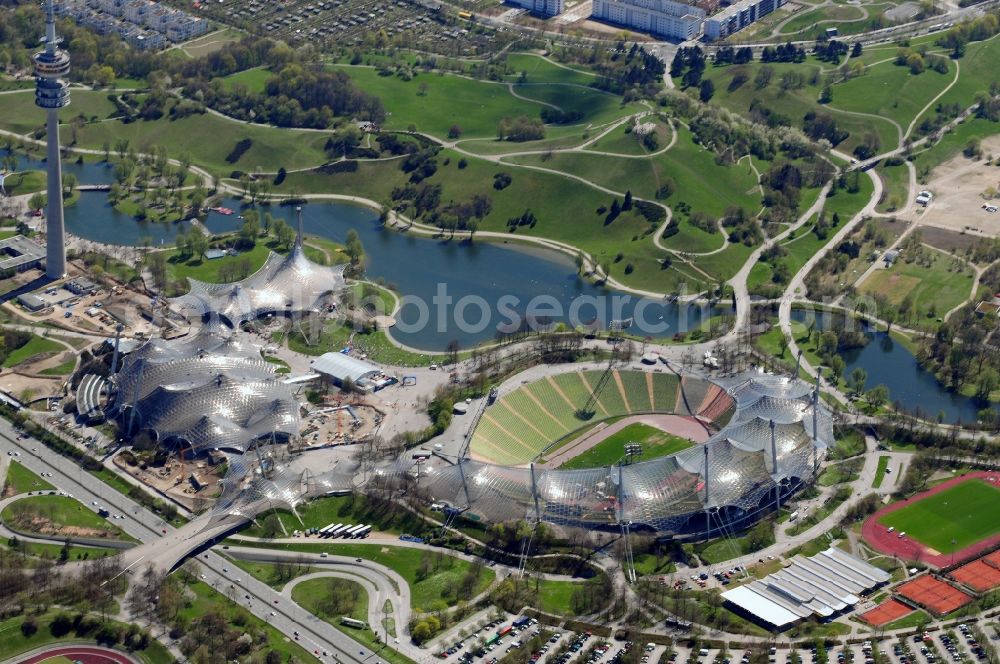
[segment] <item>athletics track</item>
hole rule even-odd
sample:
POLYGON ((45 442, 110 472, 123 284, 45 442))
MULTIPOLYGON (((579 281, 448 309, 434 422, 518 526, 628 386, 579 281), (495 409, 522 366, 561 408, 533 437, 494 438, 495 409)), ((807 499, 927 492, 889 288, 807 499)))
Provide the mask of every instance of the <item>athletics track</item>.
POLYGON ((85 664, 136 664, 136 660, 121 652, 104 648, 92 646, 75 646, 69 645, 54 647, 42 653, 28 656, 22 659, 14 658, 13 662, 17 664, 35 664, 54 657, 65 657, 73 661, 79 661, 85 664))
MULTIPOLYGON (((900 538, 898 532, 889 533, 887 527, 877 523, 882 517, 958 484, 978 478, 1000 487, 1000 472, 988 472, 980 471, 962 475, 948 480, 927 491, 922 492, 908 499, 887 506, 867 518, 862 527, 862 534, 865 541, 882 553, 896 556, 905 560, 918 561, 941 568, 973 558, 977 555, 1000 544, 1000 533, 976 542, 953 554, 936 552, 909 537, 900 538)), ((984 506, 984 509, 996 509, 996 506, 984 506)))

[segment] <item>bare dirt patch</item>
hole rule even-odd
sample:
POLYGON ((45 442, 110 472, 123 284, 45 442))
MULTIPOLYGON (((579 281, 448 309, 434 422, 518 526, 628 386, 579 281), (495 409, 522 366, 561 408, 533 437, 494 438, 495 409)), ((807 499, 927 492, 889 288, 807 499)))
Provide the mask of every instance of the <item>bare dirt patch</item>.
POLYGON ((980 240, 979 236, 937 227, 929 226, 921 229, 921 235, 924 243, 939 249, 952 253, 961 253, 975 245, 980 240))
MULTIPOLYGON (((931 179, 924 188, 934 193, 934 199, 918 219, 921 225, 935 226, 959 232, 963 231, 995 237, 1000 236, 1000 213, 991 213, 982 208, 984 204, 1000 205, 995 193, 992 199, 985 198, 984 193, 991 189, 1000 191, 1000 168, 986 164, 984 160, 972 160, 959 155, 935 168, 931 179)), ((982 141, 983 154, 1000 153, 1000 136, 994 136, 982 141)))

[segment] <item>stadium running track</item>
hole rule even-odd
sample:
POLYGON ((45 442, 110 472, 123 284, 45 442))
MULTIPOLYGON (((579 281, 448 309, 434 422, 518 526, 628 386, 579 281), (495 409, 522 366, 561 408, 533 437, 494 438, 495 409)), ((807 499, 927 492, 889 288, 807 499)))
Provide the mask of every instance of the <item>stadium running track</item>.
POLYGON ((925 546, 908 537, 899 538, 897 533, 889 533, 887 527, 877 523, 882 517, 958 484, 975 479, 991 481, 1000 487, 1000 473, 979 471, 970 473, 948 480, 929 490, 920 493, 908 499, 887 506, 869 517, 862 526, 862 537, 876 549, 884 554, 897 556, 902 559, 922 562, 941 568, 973 558, 978 554, 1000 544, 1000 534, 978 541, 954 553, 930 554, 925 546))
POLYGON ((74 661, 80 661, 86 664, 135 664, 136 660, 118 651, 92 646, 62 646, 53 648, 42 653, 30 656, 24 659, 13 659, 18 664, 35 664, 51 658, 62 656, 74 661))

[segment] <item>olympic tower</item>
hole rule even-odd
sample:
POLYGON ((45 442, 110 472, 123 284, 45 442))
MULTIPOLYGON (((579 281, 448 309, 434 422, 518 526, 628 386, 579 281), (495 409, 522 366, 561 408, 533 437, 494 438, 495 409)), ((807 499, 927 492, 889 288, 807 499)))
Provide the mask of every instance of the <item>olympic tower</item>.
POLYGON ((62 278, 66 273, 64 217, 63 212, 61 159, 58 111, 70 103, 68 84, 64 79, 70 71, 70 56, 63 50, 58 48, 60 41, 56 36, 53 0, 46 0, 46 22, 45 49, 34 56, 36 83, 36 105, 47 110, 47 241, 46 276, 52 279, 62 278))

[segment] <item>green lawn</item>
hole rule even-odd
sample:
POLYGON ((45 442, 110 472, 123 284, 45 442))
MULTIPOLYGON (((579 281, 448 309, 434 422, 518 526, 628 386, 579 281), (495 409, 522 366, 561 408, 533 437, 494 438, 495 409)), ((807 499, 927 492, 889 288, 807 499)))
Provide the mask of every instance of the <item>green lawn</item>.
POLYGON ((919 542, 940 552, 958 550, 1000 532, 1000 510, 992 508, 1000 501, 1000 489, 978 479, 973 479, 961 483, 888 514, 879 519, 879 524, 892 527, 919 542))
POLYGON ((591 468, 612 465, 618 462, 623 456, 624 445, 628 443, 638 443, 642 445, 642 461, 676 453, 693 445, 690 440, 674 435, 652 426, 641 423, 630 424, 580 455, 563 464, 560 468, 565 469, 591 468))
POLYGON ((88 536, 105 537, 132 541, 132 539, 109 521, 75 499, 63 496, 43 495, 21 499, 5 507, 0 515, 4 522, 20 530, 31 532, 50 532, 53 528, 57 531, 67 528, 80 528, 91 532, 88 536), (36 523, 42 527, 35 528, 36 523))
POLYGON ((973 276, 971 272, 963 263, 960 271, 954 271, 954 260, 940 252, 932 251, 933 260, 929 267, 905 262, 905 255, 891 267, 874 271, 860 286, 859 290, 863 293, 885 296, 891 304, 897 305, 908 295, 912 298, 917 314, 929 325, 937 327, 933 317, 928 318, 922 315, 933 308, 938 317, 970 298, 973 276))
MULTIPOLYGON (((967 44, 965 55, 959 60, 960 68, 960 76, 958 82, 943 95, 921 118, 934 116, 936 104, 947 104, 958 103, 963 109, 973 104, 977 93, 988 91, 991 83, 996 80, 996 63, 1000 57, 1000 38, 995 36, 989 40, 967 44)), ((955 65, 949 62, 949 69, 955 65)))
MULTIPOLYGON (((416 548, 347 542, 340 540, 332 540, 327 543, 267 544, 266 548, 289 550, 317 554, 324 551, 334 555, 363 558, 384 565, 400 574, 410 587, 413 611, 426 611, 437 605, 453 605, 458 587, 464 576, 471 573, 478 575, 472 590, 473 597, 482 592, 491 584, 495 577, 495 571, 440 552, 416 548), (422 564, 429 573, 420 580, 422 564)), ((251 543, 238 543, 243 546, 251 543)))
POLYGON ((574 84, 588 86, 597 80, 597 74, 579 69, 558 65, 546 58, 534 53, 512 53, 506 56, 506 61, 509 66, 514 68, 517 74, 510 77, 511 80, 519 79, 521 73, 526 74, 526 83, 545 83, 574 84))
MULTIPOLYGON (((911 74, 907 67, 898 66, 891 62, 885 62, 868 68, 865 74, 835 86, 830 107, 843 110, 867 113, 895 120, 904 130, 923 108, 955 78, 954 63, 949 63, 949 71, 943 75, 930 69, 916 75, 911 74)), ((896 147, 892 145, 883 145, 883 150, 896 147)))
MULTIPOLYGON (((471 79, 448 74, 420 73, 408 81, 396 76, 382 76, 374 69, 367 67, 333 65, 338 69, 347 72, 360 88, 382 99, 388 115, 383 126, 389 129, 406 129, 412 124, 420 131, 442 138, 447 137, 452 126, 459 125, 463 137, 495 137, 499 121, 505 117, 526 116, 537 119, 546 103, 568 110, 579 110, 585 114, 578 124, 609 120, 633 110, 620 108, 620 97, 605 94, 597 90, 556 83, 542 82, 537 86, 530 83, 517 86, 517 93, 526 99, 519 99, 511 94, 506 84, 471 79)), ((244 73, 252 84, 255 80, 244 73)))
POLYGON ((262 92, 268 79, 274 75, 270 70, 258 67, 246 70, 227 76, 222 79, 223 86, 228 90, 232 90, 237 85, 243 85, 251 92, 262 92))
POLYGON ((825 79, 820 73, 821 69, 830 66, 809 58, 803 63, 765 63, 755 62, 744 65, 721 67, 709 67, 705 72, 705 78, 713 81, 716 92, 710 103, 722 106, 747 117, 751 105, 755 103, 787 118, 793 125, 801 128, 806 114, 810 112, 822 112, 831 115, 841 129, 848 131, 850 135, 836 147, 849 154, 861 143, 867 133, 876 132, 883 150, 898 144, 899 133, 894 125, 886 120, 840 112, 838 104, 852 96, 849 92, 841 92, 842 84, 832 85, 833 101, 829 108, 819 105, 818 100, 825 79), (779 82, 786 72, 802 76, 802 86, 783 89, 779 82), (758 89, 755 83, 757 73, 766 65, 773 73, 770 84, 758 89), (732 87, 734 78, 746 75, 746 83, 732 87))
MULTIPOLYGON (((576 581, 543 579, 538 581, 538 596, 539 604, 538 609, 544 612, 557 615, 570 616, 575 615, 571 607, 571 600, 575 591, 582 586, 582 582, 576 581)), ((528 582, 534 583, 534 580, 528 582)))
MULTIPOLYGON (((412 512, 393 503, 381 503, 373 501, 363 494, 353 494, 346 496, 334 496, 320 497, 297 507, 301 522, 288 510, 274 510, 259 517, 258 522, 263 524, 272 513, 284 526, 288 534, 297 529, 310 528, 320 528, 334 523, 369 524, 376 530, 384 532, 418 534, 428 527, 425 521, 416 516, 412 512)), ((268 536, 267 527, 252 525, 241 532, 245 535, 259 537, 268 536)))
MULTIPOLYGON (((72 119, 82 115, 87 120, 104 120, 112 116, 116 111, 115 106, 108 100, 106 91, 92 91, 73 89, 71 93, 71 104, 60 110, 59 116, 61 127, 61 141, 65 147, 72 141, 71 134, 65 125, 72 119)), ((3 96, 3 115, 0 119, 0 126, 5 129, 23 134, 45 126, 45 114, 34 103, 34 95, 32 89, 26 89, 22 94, 7 94, 3 96)), ((101 148, 100 144, 93 147, 101 148)))
POLYGON ((8 468, 5 484, 4 485, 5 491, 9 491, 12 495, 34 491, 55 489, 52 485, 28 469, 20 463, 16 461, 11 461, 8 468))
MULTIPOLYGON (((40 560, 53 561, 60 559, 65 544, 53 543, 42 543, 18 541, 16 549, 26 556, 40 560)), ((105 547, 94 547, 78 545, 70 545, 67 551, 67 560, 72 561, 85 560, 110 556, 118 555, 122 550, 105 547)), ((4 541, 1 546, 7 550, 11 550, 8 541, 4 541)))
POLYGON ((887 456, 880 456, 879 459, 875 477, 872 484, 872 488, 878 488, 882 485, 891 457, 887 456))
POLYGON ((293 579, 304 575, 322 571, 321 569, 304 565, 280 566, 274 563, 233 559, 233 563, 254 577, 279 591, 293 579))
POLYGON ((65 349, 61 344, 46 338, 35 335, 33 335, 26 344, 10 352, 1 365, 6 368, 15 367, 32 359, 39 355, 53 353, 61 351, 65 349))
MULTIPOLYGON (((780 34, 789 35, 812 28, 819 32, 828 26, 835 25, 839 29, 842 22, 865 21, 867 15, 858 7, 833 5, 805 11, 801 10, 790 20, 781 27, 780 34), (821 27, 815 24, 820 20, 827 24, 821 27)), ((812 32, 798 38, 804 38, 813 37, 812 32)))
MULTIPOLYGON (((352 584, 360 592, 352 610, 345 614, 332 614, 324 610, 323 601, 328 593, 328 589, 331 579, 314 579, 299 584, 292 590, 292 599, 311 613, 318 616, 359 643, 377 652, 379 657, 392 664, 413 664, 412 660, 384 644, 385 631, 383 625, 370 625, 366 628, 359 629, 342 625, 340 618, 344 615, 368 622, 368 595, 360 584, 344 579, 337 579, 337 582, 352 584)), ((393 620, 390 613, 389 620, 393 620)))
POLYGON ((907 167, 902 164, 895 166, 886 166, 884 163, 878 167, 877 171, 882 180, 884 186, 882 198, 878 205, 877 210, 881 212, 892 212, 904 206, 907 200, 909 192, 909 173, 907 167))
POLYGON ((149 152, 153 146, 166 146, 171 157, 177 157, 186 152, 191 155, 193 162, 220 176, 227 177, 235 170, 250 172, 259 167, 266 171, 274 172, 280 167, 291 169, 317 166, 329 160, 323 149, 329 134, 318 132, 308 132, 249 124, 207 113, 193 115, 178 119, 163 118, 149 121, 140 120, 126 124, 116 120, 85 125, 79 132, 79 146, 98 150, 106 140, 114 146, 116 139, 128 139, 132 147, 141 152, 149 152), (238 142, 245 139, 252 140, 251 145, 234 164, 226 160, 238 142))
POLYGON ((209 283, 221 283, 219 273, 221 269, 241 261, 249 259, 251 274, 260 268, 264 263, 271 250, 262 240, 252 250, 233 256, 228 255, 221 258, 209 260, 202 257, 197 258, 183 255, 177 250, 168 250, 167 255, 167 269, 168 277, 172 280, 195 279, 209 283))
POLYGON ((817 479, 817 483, 821 486, 830 486, 854 481, 858 478, 860 469, 863 464, 863 459, 855 458, 850 460, 828 465, 817 479))
POLYGON ((8 197, 44 191, 46 187, 46 172, 35 170, 12 173, 3 179, 3 185, 4 191, 8 197))
POLYGON ((928 614, 921 610, 916 610, 911 613, 897 620, 883 626, 879 629, 889 631, 908 628, 912 628, 932 622, 932 620, 928 614))
POLYGON ((52 367, 42 370, 40 373, 47 376, 64 376, 72 373, 76 366, 76 357, 72 357, 72 358, 52 367))

